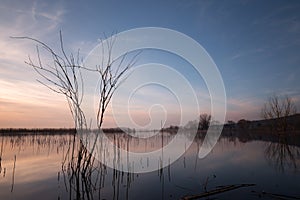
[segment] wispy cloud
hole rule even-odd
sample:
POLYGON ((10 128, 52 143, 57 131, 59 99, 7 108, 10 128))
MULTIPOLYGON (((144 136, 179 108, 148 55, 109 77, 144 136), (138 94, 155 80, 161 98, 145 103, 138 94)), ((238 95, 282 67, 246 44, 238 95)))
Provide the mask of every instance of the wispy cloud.
POLYGON ((44 4, 43 6, 39 7, 38 5, 38 1, 35 1, 32 6, 31 12, 32 16, 35 20, 36 21, 38 21, 37 17, 43 17, 47 19, 52 21, 53 22, 61 22, 62 20, 62 16, 67 12, 61 7, 56 7, 56 9, 54 10, 49 9, 49 5, 44 6, 46 5, 44 4), (46 8, 47 6, 47 10, 46 8))
POLYGON ((68 124, 68 120, 65 122, 58 121, 63 118, 69 118, 68 108, 64 98, 50 91, 46 88, 38 84, 35 80, 37 78, 32 69, 26 67, 25 61, 28 55, 34 56, 36 54, 34 44, 27 40, 19 40, 10 38, 10 36, 28 36, 37 38, 42 40, 46 38, 49 40, 58 27, 63 21, 63 17, 66 12, 62 6, 58 3, 49 4, 45 2, 35 1, 31 4, 23 1, 11 6, 12 2, 1 3, 0 10, 1 15, 0 24, 1 28, 0 37, 0 86, 0 114, 1 122, 0 127, 16 127, 20 126, 29 127, 40 127, 65 126, 62 124, 68 124), (58 112, 52 112, 54 108, 58 112))
POLYGON ((27 127, 34 127, 34 123, 39 128, 41 123, 46 127, 58 127, 64 124, 68 124, 72 126, 69 113, 67 104, 65 101, 64 97, 54 93, 50 91, 46 88, 41 85, 22 81, 16 81, 12 82, 8 81, 0 80, 0 120, 1 122, 0 127, 18 127, 22 126, 27 127), (66 122, 61 122, 61 119, 66 119, 66 122), (53 112, 54 109, 57 112, 53 112))
POLYGON ((233 60, 237 60, 246 56, 252 56, 256 54, 260 54, 266 51, 267 50, 263 47, 258 47, 253 49, 247 50, 242 50, 238 52, 237 52, 233 55, 232 55, 230 59, 233 60))
MULTIPOLYGON (((17 68, 24 66, 24 60, 27 60, 28 55, 32 56, 36 54, 34 44, 27 40, 10 39, 11 36, 28 36, 40 39, 41 40, 52 38, 53 32, 57 33, 57 27, 62 22, 65 11, 58 3, 48 4, 34 1, 32 5, 22 1, 15 6, 11 6, 9 2, 1 4, 0 9, 1 16, 0 23, 1 28, 0 37, 0 56, 1 70, 7 73, 19 73, 18 72, 17 68)), ((0 79, 5 78, 0 75, 0 79)), ((17 74, 16 77, 20 77, 17 74)))
POLYGON ((59 5, 55 5, 51 8, 49 10, 49 5, 41 5, 36 2, 38 1, 35 1, 32 7, 31 12, 32 17, 37 25, 39 25, 45 20, 48 25, 46 29, 46 30, 50 32, 56 29, 58 26, 63 20, 62 21, 64 14, 67 12, 59 5))
POLYGON ((63 17, 66 11, 60 4, 56 2, 52 4, 49 4, 45 2, 34 1, 31 5, 22 1, 14 6, 9 5, 10 3, 8 1, 7 5, 3 4, 0 6, 1 16, 6 20, 1 22, 2 30, 2 35, 14 36, 17 34, 30 34, 27 36, 43 37, 55 30, 62 21, 63 23, 63 17))
POLYGON ((13 80, 15 82, 0 80, 0 86, 1 84, 0 92, 0 96, 2 100, 6 100, 6 102, 17 103, 24 103, 28 104, 44 106, 55 107, 62 105, 65 106, 65 100, 63 96, 55 93, 49 90, 44 86, 39 84, 40 83, 33 83, 22 81, 13 80))

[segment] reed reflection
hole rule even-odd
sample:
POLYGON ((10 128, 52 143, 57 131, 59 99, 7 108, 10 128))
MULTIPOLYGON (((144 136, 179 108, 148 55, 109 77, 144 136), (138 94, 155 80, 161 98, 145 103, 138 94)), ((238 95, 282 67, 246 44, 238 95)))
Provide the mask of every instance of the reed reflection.
MULTIPOLYGON (((139 174, 135 174, 134 167, 130 161, 129 152, 146 152, 161 148, 173 138, 169 134, 151 137, 150 139, 143 139, 132 137, 123 133, 108 133, 105 138, 101 133, 96 137, 98 141, 91 162, 87 162, 89 152, 86 147, 88 146, 87 142, 92 140, 83 139, 89 137, 93 137, 93 133, 88 133, 85 137, 79 139, 74 136, 74 140, 70 141, 68 149, 64 157, 64 161, 62 167, 62 172, 66 190, 69 194, 70 198, 83 199, 96 199, 107 198, 107 194, 111 194, 110 198, 115 199, 124 198, 129 199, 130 187, 132 183, 139 174), (109 160, 113 162, 113 168, 108 168, 106 164, 109 160), (124 149, 128 152, 127 155, 120 154, 120 148, 124 149), (127 160, 127 166, 121 166, 121 160, 125 160, 127 160), (108 142, 112 142, 114 148, 109 150, 108 146, 108 142), (117 170, 117 168, 122 169, 126 167, 126 170, 117 170), (108 182, 110 182, 111 187, 110 188, 108 182)), ((143 167, 148 167, 151 162, 157 162, 157 169, 160 166, 161 158, 155 161, 148 158, 146 159, 146 163, 136 160, 132 162, 137 162, 143 167)), ((163 169, 158 171, 161 183, 164 183, 164 174, 163 169)))
MULTIPOLYGON (((45 199, 129 199, 137 198, 154 199, 166 199, 179 198, 185 195, 199 193, 199 184, 216 173, 216 179, 209 185, 208 190, 215 187, 215 182, 221 185, 233 183, 221 179, 228 174, 232 173, 232 168, 243 166, 245 170, 235 177, 231 175, 230 180, 234 182, 241 179, 248 180, 247 173, 251 170, 263 171, 269 170, 268 165, 263 165, 265 157, 272 165, 276 164, 278 170, 273 170, 272 175, 282 173, 283 170, 298 170, 299 164, 299 147, 295 145, 291 139, 284 137, 254 137, 250 134, 234 133, 222 136, 212 154, 205 160, 198 159, 198 152, 203 143, 204 133, 198 134, 194 140, 193 144, 179 160, 165 168, 160 168, 162 158, 168 156, 163 154, 157 159, 146 158, 142 160, 132 160, 129 155, 120 154, 118 147, 133 152, 147 152, 156 150, 169 143, 174 137, 173 133, 166 132, 146 139, 139 139, 123 133, 106 133, 108 141, 103 139, 96 148, 97 157, 92 157, 88 165, 89 153, 86 148, 86 140, 81 140, 74 134, 28 134, 0 136, 0 198, 9 199, 11 194, 22 199, 32 199, 30 192, 36 195, 40 192, 48 195, 45 199), (145 174, 137 174, 130 161, 134 161, 139 165, 146 168, 153 164, 157 165, 157 171, 145 174), (127 160, 126 172, 107 167, 108 160, 112 161, 116 167, 120 164, 122 160, 127 160), (107 141, 116 144, 114 149, 107 149, 107 141), (25 186, 36 188, 34 193, 30 190, 23 189, 25 186), (247 163, 253 164, 248 168, 247 163), (265 151, 265 144, 268 145, 265 151)), ((291 177, 287 177, 283 184, 288 184, 291 177)), ((181 140, 183 146, 186 140, 181 140)), ((139 132, 135 134, 148 134, 139 132)), ((260 173, 259 177, 265 175, 260 173)), ((236 168, 242 171, 243 168, 236 168)), ((102 138, 100 134, 98 139, 102 138)))

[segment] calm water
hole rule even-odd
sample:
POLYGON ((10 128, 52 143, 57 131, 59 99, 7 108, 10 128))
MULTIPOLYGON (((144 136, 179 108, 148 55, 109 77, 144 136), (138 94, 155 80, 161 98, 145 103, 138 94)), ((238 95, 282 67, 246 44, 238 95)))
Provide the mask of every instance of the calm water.
MULTIPOLYGON (((75 152, 79 145, 72 135, 23 135, 21 136, 0 136, 0 154, 1 158, 0 175, 0 199, 74 199, 78 198, 93 199, 179 199, 184 196, 195 195, 207 191, 215 189, 219 186, 238 184, 256 184, 255 186, 245 187, 215 195, 209 198, 228 199, 273 199, 269 193, 296 197, 300 198, 300 149, 294 139, 292 145, 288 145, 286 140, 276 139, 278 138, 259 140, 239 139, 235 137, 222 137, 209 155, 203 159, 196 157, 202 140, 197 138, 183 156, 171 165, 160 170, 142 174, 121 172, 110 168, 94 160, 93 170, 87 179, 72 174, 71 153, 74 144, 75 152), (264 191, 269 194, 260 194, 264 191)), ((148 140, 127 140, 123 133, 109 136, 119 142, 120 146, 127 144, 131 151, 140 152, 152 151, 161 147, 161 137, 153 137, 148 140)), ((173 136, 167 134, 163 137, 164 145, 172 140, 173 136)), ((141 161, 140 165, 147 168, 154 161, 148 160, 146 164, 141 161)), ((108 152, 106 160, 114 153, 108 152)))

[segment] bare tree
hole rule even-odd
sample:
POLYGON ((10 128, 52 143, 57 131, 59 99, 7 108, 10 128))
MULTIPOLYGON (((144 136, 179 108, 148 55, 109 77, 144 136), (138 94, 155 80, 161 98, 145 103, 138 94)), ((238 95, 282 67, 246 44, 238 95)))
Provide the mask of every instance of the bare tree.
POLYGON ((116 40, 116 37, 111 37, 105 41, 105 45, 102 45, 102 62, 97 65, 95 71, 99 74, 100 78, 99 85, 99 93, 97 113, 96 120, 97 118, 97 124, 98 128, 101 128, 104 118, 104 114, 107 107, 114 93, 118 86, 121 82, 121 79, 125 73, 130 68, 135 64, 137 56, 142 52, 139 51, 129 58, 127 53, 120 57, 114 58, 112 54, 114 44, 116 40), (107 55, 107 58, 104 56, 107 55))
POLYGON ((283 132, 287 131, 288 127, 287 117, 296 113, 296 107, 294 103, 290 97, 288 95, 283 98, 278 97, 280 96, 274 95, 270 97, 268 101, 267 101, 262 109, 262 116, 266 119, 272 119, 273 121, 273 128, 274 128, 278 131, 283 131, 283 132))
POLYGON ((68 57, 64 48, 62 34, 60 31, 60 53, 58 53, 49 46, 39 40, 29 37, 11 37, 18 39, 27 39, 37 43, 36 49, 37 53, 37 60, 35 63, 29 55, 28 60, 24 62, 32 67, 42 79, 37 81, 39 82, 51 90, 57 93, 62 94, 66 97, 75 123, 75 128, 87 128, 87 124, 83 110, 81 108, 84 92, 83 85, 84 87, 84 81, 82 75, 82 70, 86 70, 91 72, 98 73, 100 78, 99 84, 97 88, 99 88, 98 105, 96 119, 98 129, 101 129, 104 119, 104 114, 109 103, 116 89, 121 82, 121 78, 124 76, 125 72, 135 64, 137 57, 142 51, 135 53, 130 58, 127 53, 116 58, 114 58, 112 52, 117 36, 113 36, 103 41, 102 49, 101 61, 96 66, 82 66, 80 63, 79 50, 75 57, 73 53, 68 57), (43 63, 41 58, 40 47, 42 47, 48 53, 48 57, 52 57, 52 64, 48 64, 43 63))
POLYGON ((211 115, 205 114, 201 114, 199 120, 199 128, 202 130, 207 130, 209 127, 211 120, 211 115))
POLYGON ((29 55, 28 60, 24 62, 32 67, 37 73, 42 79, 36 80, 51 90, 57 93, 62 94, 66 97, 69 107, 71 113, 74 121, 75 128, 78 129, 86 128, 86 121, 84 113, 80 107, 82 102, 83 92, 83 83, 81 73, 81 68, 79 64, 79 50, 75 57, 73 53, 68 57, 64 48, 62 34, 61 31, 59 37, 60 43, 60 47, 61 53, 57 53, 50 47, 46 44, 36 39, 29 37, 12 37, 19 39, 27 39, 33 41, 37 43, 36 48, 37 61, 35 63, 29 55), (44 53, 53 60, 51 65, 44 63, 41 58, 40 47, 47 52, 44 53))
MULTIPOLYGON (((98 73, 100 78, 98 89, 99 96, 98 97, 98 104, 96 118, 97 126, 100 131, 104 120, 104 115, 106 110, 115 91, 121 82, 121 78, 124 76, 125 72, 135 64, 137 56, 142 52, 140 51, 136 52, 131 58, 127 57, 129 53, 126 53, 120 57, 113 57, 113 52, 112 54, 114 44, 116 40, 116 36, 112 37, 104 41, 100 41, 103 43, 102 48, 101 62, 92 69, 84 67, 82 68, 98 73)), ((97 134, 91 149, 91 153, 93 152, 96 146, 97 140, 99 135, 97 134)), ((87 160, 88 164, 92 158, 92 154, 90 154, 87 160)), ((86 171, 86 167, 84 167, 82 171, 86 171)))
MULTIPOLYGON (((133 56, 128 56, 127 53, 117 58, 113 57, 112 50, 117 37, 113 36, 103 41, 102 50, 102 61, 95 66, 85 66, 81 65, 78 51, 75 57, 72 53, 68 57, 64 48, 62 35, 61 31, 59 35, 60 47, 60 52, 56 52, 49 46, 39 40, 29 37, 13 37, 19 39, 27 39, 33 41, 37 44, 36 49, 37 58, 35 61, 29 56, 27 61, 25 63, 32 67, 42 79, 37 81, 39 82, 54 92, 64 95, 66 97, 74 122, 75 127, 77 131, 83 131, 88 129, 88 128, 84 112, 81 108, 84 92, 84 81, 82 75, 83 70, 99 74, 100 81, 98 86, 99 90, 98 103, 98 107, 96 111, 96 116, 97 126, 100 132, 104 119, 104 115, 107 107, 116 89, 121 82, 123 76, 128 69, 134 65, 137 57, 142 52, 133 53, 133 56), (41 48, 43 49, 47 59, 50 58, 50 63, 43 62, 41 48)), ((71 152, 71 157, 66 165, 71 170, 70 183, 77 183, 73 188, 76 190, 89 190, 89 185, 92 184, 91 174, 93 171, 93 165, 94 161, 93 154, 98 137, 98 133, 89 152, 81 138, 78 145, 75 144, 75 136, 74 134, 73 144, 70 146, 63 163, 64 165, 70 150, 71 152), (89 182, 85 188, 83 189, 79 181, 78 182, 80 176, 82 180, 88 180, 89 182)), ((87 191, 83 191, 85 194, 87 191)))

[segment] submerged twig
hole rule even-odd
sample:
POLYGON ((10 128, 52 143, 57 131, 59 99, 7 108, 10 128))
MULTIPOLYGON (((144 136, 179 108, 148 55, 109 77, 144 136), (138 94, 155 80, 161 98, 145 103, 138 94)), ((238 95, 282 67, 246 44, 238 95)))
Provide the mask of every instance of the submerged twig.
POLYGON ((187 196, 180 198, 183 200, 189 200, 198 199, 209 196, 217 194, 222 193, 233 190, 240 188, 245 187, 255 186, 255 184, 239 184, 235 185, 232 185, 222 186, 217 189, 216 189, 209 191, 196 195, 187 196))
POLYGON ((300 197, 291 196, 282 194, 277 194, 265 192, 264 191, 260 192, 254 191, 250 191, 252 192, 262 196, 263 195, 265 195, 273 197, 287 200, 290 199, 300 199, 300 197))
POLYGON ((16 159, 16 154, 14 157, 14 163, 12 177, 12 181, 11 192, 13 192, 14 184, 14 180, 15 178, 14 179, 15 175, 16 159))

